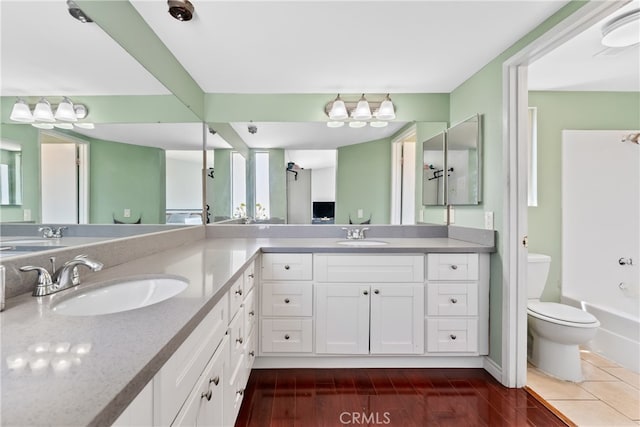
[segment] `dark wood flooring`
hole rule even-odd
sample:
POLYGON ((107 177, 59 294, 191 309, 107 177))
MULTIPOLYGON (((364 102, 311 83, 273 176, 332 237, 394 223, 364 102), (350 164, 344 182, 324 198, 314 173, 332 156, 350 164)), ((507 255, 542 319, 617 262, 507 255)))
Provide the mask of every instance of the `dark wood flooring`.
POLYGON ((383 426, 491 426, 566 426, 563 422, 524 390, 505 388, 485 371, 481 369, 271 369, 252 371, 248 383, 236 427, 253 426, 383 426))

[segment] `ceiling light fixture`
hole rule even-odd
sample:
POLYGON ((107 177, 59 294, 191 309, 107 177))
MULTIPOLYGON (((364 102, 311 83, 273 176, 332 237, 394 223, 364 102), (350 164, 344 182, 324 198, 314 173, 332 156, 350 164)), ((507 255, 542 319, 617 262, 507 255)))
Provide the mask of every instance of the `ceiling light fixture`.
MULTIPOLYGON (((368 124, 373 127, 383 127, 388 125, 387 121, 396 119, 395 107, 388 93, 381 101, 369 101, 363 93, 357 101, 344 101, 338 93, 336 98, 325 105, 325 113, 331 120, 327 122, 327 126, 333 128, 341 127, 340 123, 347 121, 351 127, 362 127, 368 124), (378 121, 370 121, 375 117, 378 121), (357 121, 355 126, 350 124, 357 121), (347 120, 354 120, 352 122, 347 120)), ((372 99, 376 96, 370 96, 372 99)))
POLYGON ((23 123, 31 123, 34 127, 42 129, 52 129, 55 127, 66 129, 72 129, 76 127, 84 129, 95 129, 95 124, 87 122, 78 122, 78 120, 84 120, 88 115, 88 108, 83 104, 73 104, 71 100, 66 97, 57 105, 52 105, 46 98, 42 97, 35 105, 30 106, 24 98, 17 98, 10 115, 10 120, 23 123))
POLYGON ((180 21, 189 21, 193 18, 194 7, 189 0, 168 0, 167 2, 169 7, 168 11, 171 16, 180 21))
POLYGON ((626 47, 640 43, 640 9, 635 9, 616 17, 604 24, 602 28, 602 44, 609 47, 626 47))
POLYGON ((71 16, 72 16, 79 21, 83 23, 90 23, 94 21, 80 9, 76 3, 72 0, 67 0, 67 2, 68 10, 71 16))

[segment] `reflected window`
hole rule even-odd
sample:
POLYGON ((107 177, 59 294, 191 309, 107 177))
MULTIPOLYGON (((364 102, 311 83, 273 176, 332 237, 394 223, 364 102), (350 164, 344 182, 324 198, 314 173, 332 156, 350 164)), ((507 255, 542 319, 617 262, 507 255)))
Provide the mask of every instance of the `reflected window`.
POLYGON ((232 192, 232 212, 234 218, 247 218, 246 205, 246 163, 244 158, 239 152, 232 152, 231 157, 232 192))
POLYGON ((259 220, 264 219, 268 219, 270 216, 270 196, 269 191, 270 187, 269 174, 269 152, 255 152, 255 218, 259 220))

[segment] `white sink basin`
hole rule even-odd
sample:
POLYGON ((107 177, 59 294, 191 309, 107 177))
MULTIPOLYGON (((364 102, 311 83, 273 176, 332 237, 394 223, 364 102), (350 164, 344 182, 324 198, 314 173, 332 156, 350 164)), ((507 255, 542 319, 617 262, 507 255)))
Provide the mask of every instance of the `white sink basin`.
POLYGON ((173 276, 159 276, 155 277, 134 278, 92 286, 88 289, 80 289, 69 295, 60 295, 61 299, 53 303, 52 309, 55 313, 73 316, 98 315, 114 313, 141 308, 166 300, 182 292, 188 285, 188 279, 173 276))
POLYGON ((387 245, 388 243, 389 242, 374 240, 370 240, 365 239, 361 240, 346 240, 338 241, 337 243, 341 245, 350 246, 372 246, 387 245))

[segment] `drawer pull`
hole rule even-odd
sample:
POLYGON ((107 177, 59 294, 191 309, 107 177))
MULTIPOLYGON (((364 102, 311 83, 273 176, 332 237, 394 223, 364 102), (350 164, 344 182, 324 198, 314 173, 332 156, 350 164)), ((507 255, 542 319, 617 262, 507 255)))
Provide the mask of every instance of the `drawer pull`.
POLYGON ((456 304, 458 302, 457 298, 451 298, 450 301, 452 304, 456 304))
POLYGON ((284 301, 287 305, 288 304, 290 303, 290 299, 289 298, 285 298, 284 301))
POLYGON ((237 394, 241 396, 244 394, 244 390, 242 389, 240 390, 239 391, 238 389, 237 394))
POLYGON ((363 293, 363 295, 367 295, 370 293, 366 290, 364 290, 363 293))
POLYGON ((284 268, 285 270, 289 270, 290 268, 290 266, 289 265, 285 265, 284 268))
POLYGON ((214 383, 214 384, 216 387, 219 383, 219 376, 217 376, 209 380, 209 384, 214 383))
POLYGON ((255 312, 254 311, 250 311, 249 314, 250 316, 254 316, 255 314, 255 312))
POLYGON ((285 334, 284 337, 285 340, 289 340, 290 338, 289 334, 285 334))
POLYGON ((451 333, 450 337, 452 340, 456 340, 457 336, 452 334, 451 333))
POLYGON ((240 344, 244 343, 243 342, 243 339, 244 338, 240 337, 236 339, 236 342, 240 344))
POLYGON ((212 396, 212 392, 210 388, 206 393, 204 391, 201 395, 201 399, 205 398, 209 401, 210 401, 212 396))
POLYGON ((458 268, 458 266, 456 265, 451 265, 451 269, 453 270, 457 270, 458 268))
POLYGON ((255 356, 255 352, 254 351, 250 351, 248 354, 249 354, 249 356, 253 357, 255 356))
POLYGON ((236 295, 240 295, 240 297, 243 293, 241 289, 239 289, 235 291, 235 293, 236 295))
POLYGON ((247 276, 252 279, 256 276, 252 273, 247 276))
POLYGON ((377 289, 375 289, 374 291, 374 295, 375 293, 376 295, 380 293, 381 292, 377 289))

